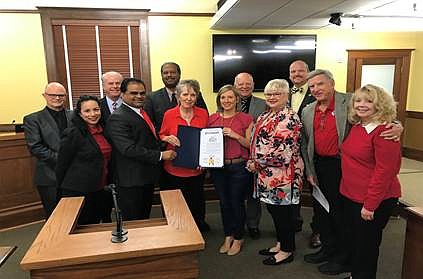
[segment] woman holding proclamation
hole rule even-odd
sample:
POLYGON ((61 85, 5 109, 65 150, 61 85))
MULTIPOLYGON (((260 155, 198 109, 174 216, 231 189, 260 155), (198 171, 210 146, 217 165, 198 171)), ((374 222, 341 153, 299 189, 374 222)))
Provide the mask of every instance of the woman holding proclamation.
MULTIPOLYGON (((195 106, 196 101, 198 96, 194 88, 195 81, 191 80, 181 80, 176 88, 177 92, 176 95, 179 105, 165 112, 160 132, 160 139, 167 144, 165 149, 171 150, 182 144, 177 136, 178 132, 178 126, 190 126, 198 128, 206 128, 208 120, 208 112, 204 109, 195 106)), ((204 179, 204 172, 201 168, 191 169, 182 167, 174 166, 172 161, 164 161, 164 178, 163 182, 164 189, 180 189, 189 207, 197 225, 201 231, 207 231, 211 229, 205 221, 205 205, 203 185, 204 179)))
POLYGON ((112 148, 108 141, 103 134, 103 124, 101 120, 101 113, 99 100, 96 97, 84 95, 78 101, 74 112, 74 116, 72 120, 73 126, 65 130, 61 142, 60 148, 58 154, 58 160, 56 169, 59 197, 68 197, 85 196, 85 202, 78 220, 78 224, 88 224, 99 223, 105 211, 109 210, 109 215, 112 208, 107 208, 109 193, 104 190, 104 186, 108 184, 109 164, 112 148))
POLYGON ((240 109, 240 96, 234 86, 230 85, 226 85, 221 88, 217 94, 216 101, 218 112, 210 116, 208 127, 223 127, 224 141, 224 168, 220 169, 212 169, 211 173, 215 188, 219 196, 222 220, 224 229, 225 240, 219 250, 220 253, 226 253, 229 255, 235 255, 239 253, 243 242, 244 228, 246 215, 245 206, 245 199, 249 184, 251 174, 245 169, 249 154, 249 144, 253 119, 251 115, 239 111, 240 109))
POLYGON ((341 146, 342 172, 342 177, 340 189, 341 194, 346 197, 345 205, 346 217, 351 227, 352 251, 352 279, 372 279, 376 278, 377 265, 383 229, 386 225, 393 210, 396 205, 401 194, 400 185, 398 178, 401 162, 400 142, 386 139, 379 135, 386 130, 386 123, 391 123, 396 117, 396 108, 393 98, 381 88, 370 84, 357 90, 351 98, 349 120, 353 125, 348 137, 341 146))
POLYGON ((254 127, 252 134, 250 159, 247 164, 248 169, 257 174, 255 193, 266 206, 274 222, 277 238, 276 244, 272 247, 260 250, 258 254, 270 256, 262 261, 264 265, 277 265, 292 262, 294 257, 293 253, 295 249, 295 228, 296 220, 294 212, 299 203, 303 179, 303 162, 300 155, 299 139, 302 125, 298 116, 287 104, 289 91, 288 81, 281 79, 270 80, 263 92, 269 109, 260 115, 254 127))

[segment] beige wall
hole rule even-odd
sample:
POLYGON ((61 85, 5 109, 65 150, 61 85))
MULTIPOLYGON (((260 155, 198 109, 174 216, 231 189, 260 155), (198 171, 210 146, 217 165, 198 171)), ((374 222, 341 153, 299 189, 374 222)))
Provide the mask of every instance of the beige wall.
MULTIPOLYGON (((335 74, 337 90, 344 91, 346 86, 347 64, 347 49, 416 48, 412 57, 407 109, 423 112, 423 95, 419 91, 417 82, 419 77, 423 76, 423 32, 393 33, 361 33, 353 31, 322 31, 318 30, 298 31, 279 30, 275 31, 253 30, 233 30, 222 32, 209 29, 210 17, 191 17, 155 16, 149 18, 150 53, 153 90, 162 87, 160 76, 160 65, 166 61, 174 61, 180 64, 182 69, 182 78, 194 78, 199 80, 207 103, 211 111, 215 111, 215 96, 212 92, 212 65, 211 34, 216 33, 298 33, 317 34, 317 48, 316 67, 329 69, 335 74)), ((9 123, 13 120, 20 122, 25 114, 42 108, 44 104, 41 95, 44 86, 47 80, 39 14, 0 14, 0 59, 1 63, 0 76, 0 92, 1 96, 0 111, 0 123, 9 123)))

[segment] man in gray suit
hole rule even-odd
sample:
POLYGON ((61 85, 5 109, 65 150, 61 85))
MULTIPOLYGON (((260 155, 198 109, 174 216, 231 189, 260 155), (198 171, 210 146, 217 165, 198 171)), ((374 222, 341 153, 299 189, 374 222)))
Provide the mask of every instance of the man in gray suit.
MULTIPOLYGON (((235 78, 234 84, 239 93, 241 97, 241 110, 246 113, 248 113, 254 117, 254 121, 266 108, 266 105, 264 100, 256 97, 252 95, 254 88, 254 83, 253 78, 250 73, 243 72, 238 74, 235 78)), ((261 206, 259 198, 253 198, 253 181, 251 181, 250 190, 247 195, 247 227, 251 238, 256 239, 260 238, 259 224, 261 216, 261 206)))
POLYGON ((52 82, 46 86, 43 95, 46 101, 46 107, 42 110, 25 116, 23 121, 24 125, 24 131, 27 145, 31 154, 37 159, 36 168, 34 176, 34 183, 37 187, 47 218, 49 217, 56 205, 56 198, 57 192, 55 171, 57 159, 57 153, 59 149, 60 141, 60 136, 64 129, 70 125, 70 112, 65 110, 66 90, 60 83, 52 82))

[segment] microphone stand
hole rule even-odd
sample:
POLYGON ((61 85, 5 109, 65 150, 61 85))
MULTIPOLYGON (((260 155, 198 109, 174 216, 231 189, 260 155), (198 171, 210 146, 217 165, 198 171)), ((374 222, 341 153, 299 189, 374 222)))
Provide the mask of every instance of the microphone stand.
POLYGON ((116 225, 116 229, 112 231, 112 236, 111 241, 114 243, 120 243, 124 242, 129 238, 125 235, 127 234, 127 230, 124 229, 123 226, 122 216, 120 210, 118 206, 117 197, 116 185, 115 184, 111 184, 107 186, 106 187, 107 190, 111 191, 113 198, 114 205, 115 209, 116 225))

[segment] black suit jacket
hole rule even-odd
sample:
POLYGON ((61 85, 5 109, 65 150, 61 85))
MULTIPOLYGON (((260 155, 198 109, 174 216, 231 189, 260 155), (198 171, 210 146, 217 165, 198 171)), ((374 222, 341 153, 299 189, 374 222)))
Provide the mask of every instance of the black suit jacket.
MULTIPOLYGON (((315 101, 316 100, 314 96, 311 93, 309 87, 300 106, 297 113, 299 117, 301 117, 303 109, 308 105, 315 101)), ((289 102, 291 105, 292 95, 292 94, 289 94, 289 102)))
MULTIPOLYGON (((166 88, 162 88, 147 95, 145 102, 144 109, 147 113, 151 119, 155 127, 157 134, 159 133, 163 120, 164 113, 169 109, 173 107, 169 98, 166 88)), ((203 99, 201 93, 197 99, 196 106, 203 108, 207 110, 207 106, 203 99)))
POLYGON ((103 169, 104 159, 98 144, 88 130, 86 126, 78 116, 73 120, 74 126, 66 129, 64 132, 61 140, 56 169, 57 184, 59 188, 64 188, 84 193, 89 192, 94 192, 99 190, 99 184, 103 174, 103 169))
POLYGON ((104 121, 108 121, 107 120, 111 114, 111 110, 110 112, 107 102, 106 97, 104 97, 100 99, 100 106, 102 118, 104 121))
POLYGON ((106 133, 112 144, 113 148, 113 153, 115 180, 119 187, 127 187, 140 186, 148 184, 157 184, 160 174, 160 144, 143 118, 126 105, 122 104, 109 118, 106 125, 106 133))
MULTIPOLYGON (((57 159, 57 154, 60 144, 60 134, 59 129, 55 121, 46 107, 42 110, 25 116, 23 120, 25 137, 29 151, 37 159, 35 172, 34 173, 34 184, 38 186, 56 186, 56 178, 55 171, 57 159)), ((68 128, 71 124, 70 120, 71 116, 71 111, 65 111, 68 122, 68 128)))

